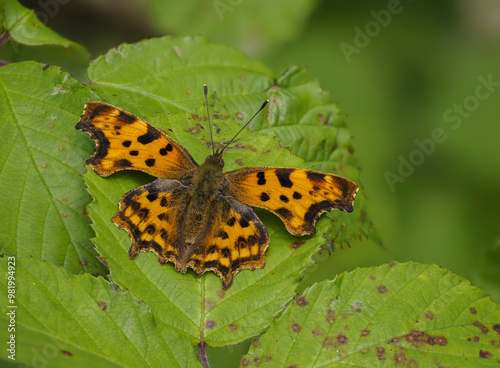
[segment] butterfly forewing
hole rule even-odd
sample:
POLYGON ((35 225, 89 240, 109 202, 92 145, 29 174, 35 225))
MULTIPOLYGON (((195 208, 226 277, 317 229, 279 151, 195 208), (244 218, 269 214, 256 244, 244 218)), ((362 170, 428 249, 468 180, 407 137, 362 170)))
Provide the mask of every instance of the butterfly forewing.
POLYGON ((264 167, 246 167, 225 174, 231 196, 250 206, 263 208, 275 213, 284 223, 288 231, 294 235, 300 235, 315 234, 315 222, 323 212, 338 209, 351 212, 354 199, 358 189, 357 185, 351 181, 340 176, 314 171, 300 169, 264 167))
POLYGON ((83 114, 76 128, 90 133, 92 137, 97 143, 95 155, 87 161, 100 176, 107 176, 118 171, 127 169, 140 170, 157 177, 171 179, 180 179, 192 176, 193 170, 198 166, 188 151, 162 131, 158 129, 129 113, 110 105, 97 102, 87 102, 83 114))

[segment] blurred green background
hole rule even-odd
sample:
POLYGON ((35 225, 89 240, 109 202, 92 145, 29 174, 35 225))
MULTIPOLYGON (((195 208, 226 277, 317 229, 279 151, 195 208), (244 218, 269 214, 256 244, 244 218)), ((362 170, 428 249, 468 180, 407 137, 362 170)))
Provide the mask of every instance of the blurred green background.
POLYGON ((404 0, 377 1, 249 0, 191 0, 187 1, 147 0, 23 0, 21 4, 34 9, 47 25, 62 35, 85 46, 94 57, 119 44, 167 34, 181 35, 200 34, 235 47, 266 63, 278 73, 291 65, 302 65, 318 80, 347 115, 362 172, 361 179, 369 200, 369 210, 385 249, 370 241, 354 241, 349 248, 337 249, 332 257, 318 256, 319 264, 305 273, 304 285, 361 266, 377 265, 391 260, 435 263, 468 278, 491 294, 495 302, 500 302, 500 123, 500 2, 493 0, 418 1, 404 0), (402 160, 412 162, 412 168, 400 167, 402 160))
POLYGON ((306 273, 305 284, 360 266, 376 265, 392 260, 435 263, 467 277, 490 293, 496 301, 500 302, 500 143, 500 126, 498 122, 500 107, 500 3, 494 0, 418 1, 405 0, 373 1, 255 0, 191 0, 187 1, 145 0, 22 0, 22 4, 34 10, 41 20, 58 33, 85 46, 94 57, 123 42, 136 42, 144 38, 170 34, 179 35, 200 34, 233 46, 266 63, 278 73, 293 64, 304 65, 347 114, 362 172, 361 179, 369 199, 369 212, 386 249, 368 241, 356 241, 348 248, 336 251, 333 257, 319 256, 319 266, 306 273), (445 137, 429 146, 437 129, 445 137), (402 160, 413 162, 412 168, 400 168, 402 160), (420 149, 415 140, 428 145, 420 149), (487 80, 490 86, 478 87, 487 80))

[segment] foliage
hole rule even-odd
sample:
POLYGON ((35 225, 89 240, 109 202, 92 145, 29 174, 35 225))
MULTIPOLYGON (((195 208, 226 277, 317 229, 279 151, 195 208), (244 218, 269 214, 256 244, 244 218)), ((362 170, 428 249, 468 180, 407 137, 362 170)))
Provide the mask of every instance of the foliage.
MULTIPOLYGON (((240 363, 244 365, 281 366, 285 365, 316 366, 348 364, 367 367, 403 364, 427 366, 439 358, 441 365, 457 365, 464 359, 471 366, 490 366, 499 359, 500 311, 486 295, 456 275, 432 265, 406 263, 359 269, 319 283, 298 296, 294 294, 316 251, 332 242, 341 245, 363 236, 377 240, 365 208, 365 197, 361 188, 352 214, 333 212, 319 219, 316 237, 295 238, 286 232, 282 223, 263 210, 258 213, 272 237, 264 269, 238 273, 231 288, 223 292, 219 278, 210 272, 200 277, 175 272, 171 264, 160 265, 154 254, 143 254, 133 261, 126 255, 130 241, 125 231, 117 229, 109 220, 116 212, 119 198, 128 190, 153 180, 143 173, 122 172, 103 179, 83 167, 95 147, 89 136, 74 129, 86 101, 106 101, 134 114, 168 132, 201 163, 211 150, 201 86, 206 83, 213 92, 209 100, 216 127, 215 141, 222 142, 231 137, 267 97, 271 105, 265 114, 260 114, 225 155, 226 170, 248 165, 295 166, 337 173, 359 183, 359 173, 344 115, 303 68, 293 66, 280 75, 236 50, 201 37, 164 37, 116 47, 90 64, 86 73, 89 83, 83 84, 58 68, 31 61, 12 63, 0 68, 0 209, 1 273, 9 273, 7 255, 16 255, 17 361, 32 366, 50 362, 50 366, 200 366, 195 347, 223 347, 260 336, 240 363)), ((31 47, 35 40, 21 36, 34 26, 43 28, 44 44, 37 51, 42 56, 56 45, 76 50, 82 47, 59 37, 38 23, 35 18, 13 2, 4 7, 2 27, 13 41, 31 47)), ((7 295, 7 278, 0 279, 1 290, 7 295)), ((1 320, 7 325, 7 309, 3 303, 1 320)), ((6 328, 0 332, 1 341, 9 341, 6 328)))

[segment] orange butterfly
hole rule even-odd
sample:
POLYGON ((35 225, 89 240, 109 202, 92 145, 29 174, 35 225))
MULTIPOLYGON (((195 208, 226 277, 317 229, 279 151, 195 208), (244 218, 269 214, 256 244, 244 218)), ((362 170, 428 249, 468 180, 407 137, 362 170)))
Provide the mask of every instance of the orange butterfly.
POLYGON ((158 257, 160 263, 173 262, 176 270, 185 273, 189 266, 197 276, 210 269, 221 277, 223 289, 228 289, 232 284, 234 275, 244 268, 263 268, 265 264, 264 254, 269 244, 268 231, 250 206, 267 209, 279 217, 291 234, 298 236, 315 234, 315 222, 323 212, 338 209, 351 212, 358 186, 350 180, 331 174, 301 169, 277 167, 246 167, 223 173, 222 149, 208 156, 202 166, 198 165, 188 151, 165 133, 135 116, 116 107, 104 103, 88 102, 76 128, 89 133, 97 144, 94 156, 87 161, 98 175, 106 176, 124 169, 140 170, 157 177, 155 181, 127 192, 120 200, 118 213, 111 220, 120 228, 127 230, 132 241, 128 256, 135 259, 141 251, 153 251, 158 257))

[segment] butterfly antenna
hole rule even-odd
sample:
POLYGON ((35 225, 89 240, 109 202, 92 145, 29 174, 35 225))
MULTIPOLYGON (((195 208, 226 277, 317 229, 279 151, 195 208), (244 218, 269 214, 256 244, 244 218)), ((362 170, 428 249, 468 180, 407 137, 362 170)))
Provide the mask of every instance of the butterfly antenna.
POLYGON ((266 100, 265 100, 261 107, 259 109, 251 118, 235 135, 223 148, 220 152, 220 154, 227 148, 229 144, 233 142, 238 135, 246 128, 257 115, 260 111, 262 111, 269 102, 269 99, 268 99, 266 100))
POLYGON ((209 110, 208 103, 208 88, 206 84, 204 84, 204 94, 206 102, 207 115, 210 129, 210 133, 212 145, 212 153, 214 156, 215 152, 214 147, 214 143, 212 129, 212 125, 211 123, 209 110))

